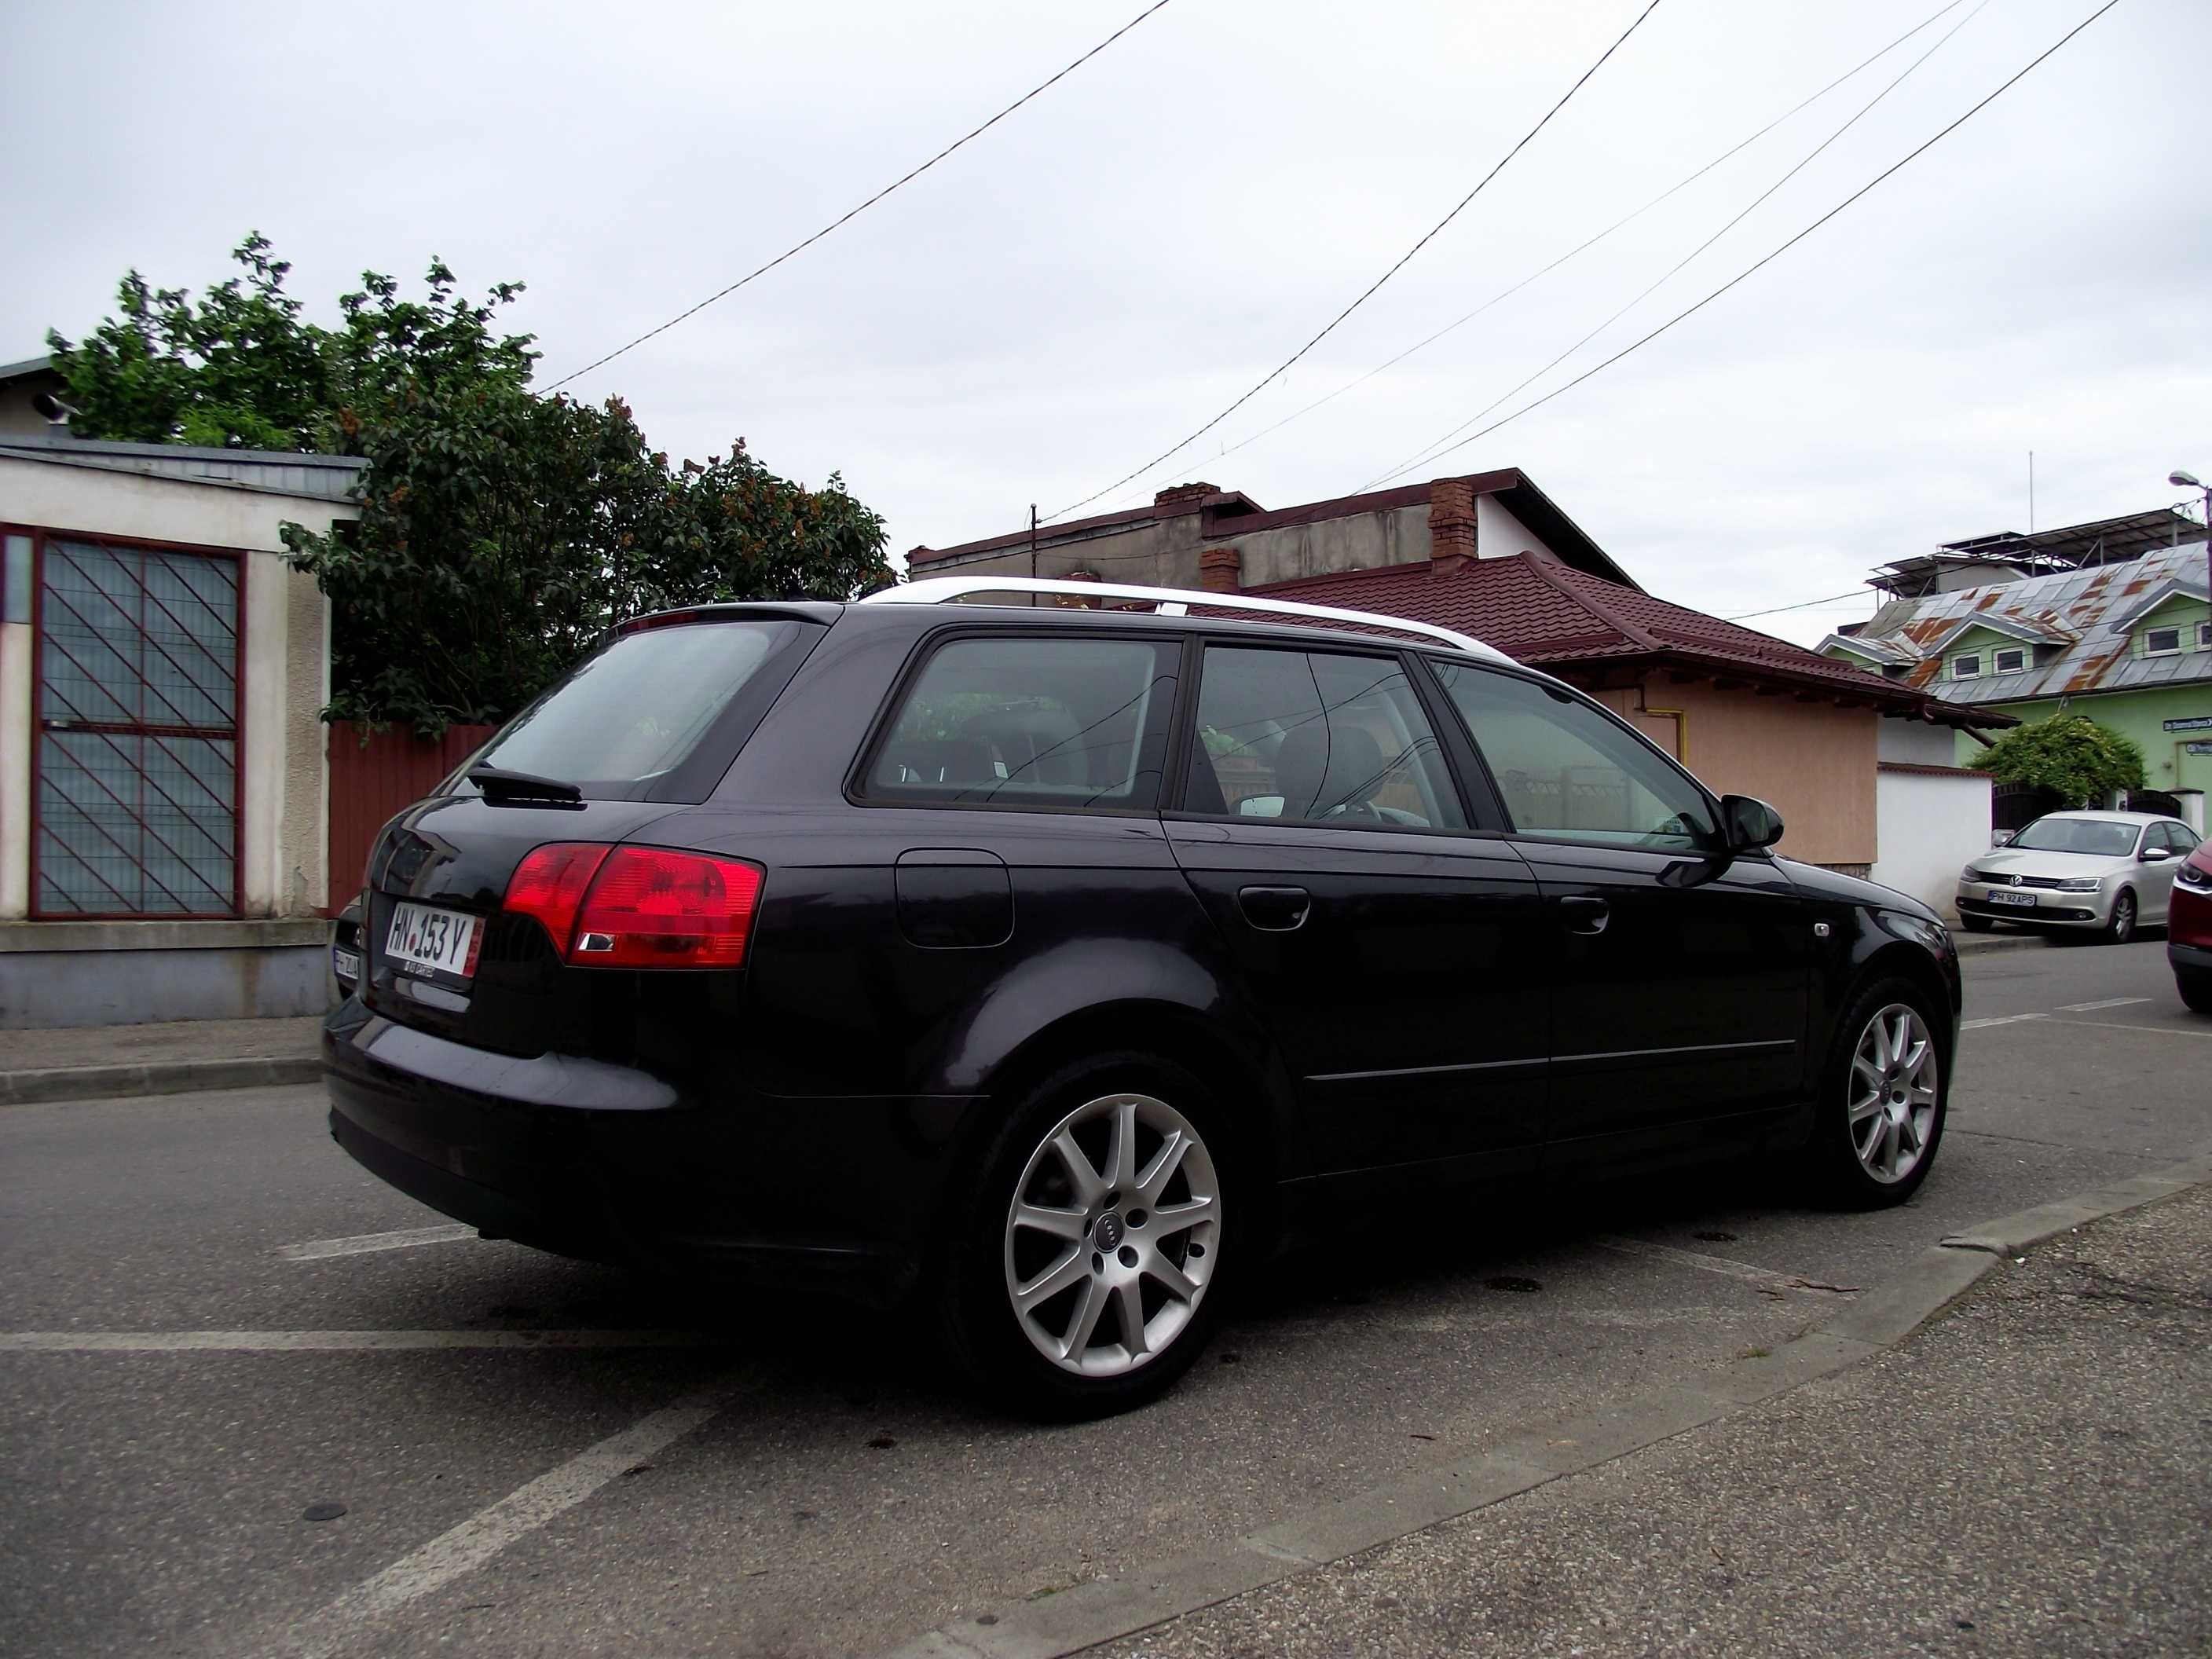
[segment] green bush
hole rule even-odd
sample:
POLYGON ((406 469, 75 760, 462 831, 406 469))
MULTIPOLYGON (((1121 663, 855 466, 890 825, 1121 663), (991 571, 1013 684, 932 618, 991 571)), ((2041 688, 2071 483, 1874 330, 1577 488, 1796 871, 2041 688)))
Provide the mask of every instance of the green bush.
POLYGON ((1996 740, 1978 767, 1999 781, 2051 789, 2073 807, 2101 805, 2112 792, 2140 789, 2146 781, 2142 752, 2132 741, 2082 715, 2059 715, 2010 730, 1996 740))

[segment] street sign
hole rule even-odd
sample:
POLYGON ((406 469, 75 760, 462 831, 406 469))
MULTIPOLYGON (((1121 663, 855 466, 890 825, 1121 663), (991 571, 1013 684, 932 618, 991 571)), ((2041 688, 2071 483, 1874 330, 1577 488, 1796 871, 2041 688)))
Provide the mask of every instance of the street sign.
POLYGON ((2162 729, 2167 732, 2212 729, 2212 715, 2167 719, 2162 721, 2162 729))

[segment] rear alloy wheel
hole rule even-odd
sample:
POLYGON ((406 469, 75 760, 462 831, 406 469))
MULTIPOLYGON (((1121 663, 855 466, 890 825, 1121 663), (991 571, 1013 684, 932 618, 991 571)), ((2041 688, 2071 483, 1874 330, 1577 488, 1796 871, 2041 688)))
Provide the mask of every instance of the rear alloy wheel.
POLYGON ((1809 1155, 1814 1175, 1835 1198, 1858 1207, 1879 1207, 1902 1202, 1926 1179, 1941 1139, 1946 1108, 1944 1060, 1919 992, 1906 981, 1893 980, 1875 984, 1856 998, 1838 1029, 1829 1056, 1829 1078, 1809 1155))
POLYGON ((2137 913, 2136 899, 2131 890, 2123 888, 2117 896, 2104 935, 2106 944, 2126 945, 2133 937, 2136 930, 2137 913))
POLYGON ((946 1328, 956 1360, 1018 1409, 1059 1417, 1100 1414, 1136 1404, 1163 1391, 1193 1362, 1212 1333, 1225 1232, 1224 1164, 1218 1161, 1218 1110, 1198 1081, 1177 1066, 1134 1057, 1073 1068, 1040 1087, 1012 1119, 989 1158, 947 1285, 946 1328))

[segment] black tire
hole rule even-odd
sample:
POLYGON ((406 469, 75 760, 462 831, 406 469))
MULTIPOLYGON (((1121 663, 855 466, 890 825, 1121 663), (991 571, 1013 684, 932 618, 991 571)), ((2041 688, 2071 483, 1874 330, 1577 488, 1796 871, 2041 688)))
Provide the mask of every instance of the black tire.
POLYGON ((1926 992, 1903 978, 1886 978, 1868 985, 1852 998, 1833 1030, 1824 1058, 1813 1134, 1803 1155, 1806 1171, 1819 1194, 1840 1206, 1861 1209, 1884 1208, 1906 1201, 1919 1188, 1935 1163, 1947 1117, 1951 1055, 1937 1036, 1949 1022, 1936 1013, 1926 992), (1932 1114, 1925 1129, 1919 1132, 1920 1151, 1909 1170, 1893 1180, 1873 1174, 1860 1154, 1860 1134, 1854 1130, 1851 1115, 1861 1079, 1853 1061, 1875 1018, 1901 1006, 1917 1015, 1926 1032, 1936 1078, 1932 1114))
POLYGON ((1993 930, 1995 924, 1992 919, 1981 915, 1962 913, 1960 918, 1961 923, 1966 931, 1976 933, 1987 933, 1993 930))
POLYGON ((2137 901, 2131 889, 2123 888, 2115 898, 2112 912, 2101 934, 2102 942, 2112 945, 2123 945, 2130 941, 2136 934, 2138 915, 2137 901))
MULTIPOLYGON (((986 1146, 955 1223, 957 1231, 939 1289, 944 1340, 952 1363, 987 1394, 1016 1412, 1054 1420, 1097 1417, 1133 1407, 1161 1395, 1186 1372, 1211 1340, 1222 1306, 1224 1265, 1235 1273, 1249 1196, 1239 1188, 1229 1116, 1202 1083, 1182 1066, 1130 1052, 1099 1056, 1065 1066, 1026 1093, 986 1146), (1089 1295, 1106 1297, 1088 1353, 1105 1364, 1127 1364, 1115 1375, 1081 1375, 1043 1353, 1029 1333, 1059 1319, 1054 1301, 1038 1304, 1034 1325, 1016 1312, 1010 1280, 1067 1261, 1055 1241, 1024 1233, 1016 1244, 1011 1212, 1028 1170, 1030 1199, 1042 1202, 1035 1182, 1054 1173, 1051 1163, 1036 1166, 1055 1128, 1074 1115, 1123 1095, 1143 1097, 1184 1122, 1195 1138, 1192 1168, 1205 1167, 1214 1191, 1211 1224, 1189 1227, 1178 1247, 1206 1260, 1202 1274, 1187 1254, 1166 1263, 1200 1282, 1181 1325, 1146 1357, 1130 1364, 1115 1281, 1137 1284, 1140 1307, 1163 1286, 1147 1276, 1162 1256, 1177 1247, 1158 1231, 1160 1218, 1127 1200, 1079 1205, 1072 1195, 1056 1200, 1061 1206, 1114 1213, 1127 1230, 1115 1235, 1124 1262, 1111 1261, 1091 1234, 1076 1249, 1091 1256, 1097 1285, 1073 1283, 1063 1340, 1079 1324, 1089 1295), (1017 1267, 1018 1250, 1034 1245, 1045 1252, 1039 1263, 1017 1267), (1141 1264, 1125 1261, 1139 1244, 1147 1249, 1141 1264), (1114 1321, 1115 1341, 1105 1342, 1106 1321, 1114 1321)), ((1200 1185, 1186 1170, 1160 1201, 1194 1196, 1200 1185)), ((1085 1153, 1105 1167, 1110 1157, 1088 1139, 1092 1123, 1078 1126, 1085 1153)), ((1138 1157, 1140 1170, 1158 1147, 1140 1128, 1138 1157)), ((1161 1317, 1155 1309, 1136 1316, 1148 1336, 1161 1317)))
POLYGON ((2212 1014, 2212 969, 2177 966, 2174 970, 2178 992, 2185 1006, 2199 1013, 2212 1014))

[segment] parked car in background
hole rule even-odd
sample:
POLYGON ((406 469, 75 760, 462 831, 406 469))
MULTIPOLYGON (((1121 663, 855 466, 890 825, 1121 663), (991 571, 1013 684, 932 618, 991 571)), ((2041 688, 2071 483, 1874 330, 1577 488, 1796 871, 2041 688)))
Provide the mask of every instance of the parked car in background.
POLYGON ((333 923, 331 953, 331 970, 342 999, 356 994, 362 971, 361 927, 363 912, 362 898, 358 895, 340 910, 333 923))
POLYGON ((957 1366, 1026 1408, 1078 1414, 1129 1406, 1169 1385, 1206 1342, 1225 1286, 1304 1229, 1391 1261, 1389 1224, 1346 1218, 1437 1188, 1638 1166, 1665 1180, 1686 1162, 1756 1152, 1794 1158, 1844 1202, 1902 1202, 1927 1178, 1942 1138, 1961 996, 1953 940, 1933 911, 1900 893, 1774 855, 1781 820, 1755 799, 1719 797, 1595 700, 1446 629, 1255 599, 989 577, 984 590, 1163 604, 1163 612, 941 604, 977 584, 942 578, 854 603, 724 605, 634 621, 495 738, 463 775, 385 828, 367 871, 360 989, 324 1027, 334 1137, 375 1175, 491 1236, 641 1267, 834 1287, 865 1300, 925 1297, 957 1366), (1203 621, 1184 610, 1227 604, 1245 619, 1203 621))
POLYGON ((2199 1012, 2212 1013, 2212 843, 2200 844, 2175 872, 2168 922, 2167 953, 2180 996, 2186 1006, 2199 1012))
POLYGON ((1954 901, 1964 926, 1971 931, 1987 932, 1998 921, 2100 935, 2110 943, 2126 943, 2140 927, 2165 925, 2176 872, 2200 844, 2197 833, 2179 819, 2144 813, 2076 811, 2045 814, 1962 870, 1954 901))

